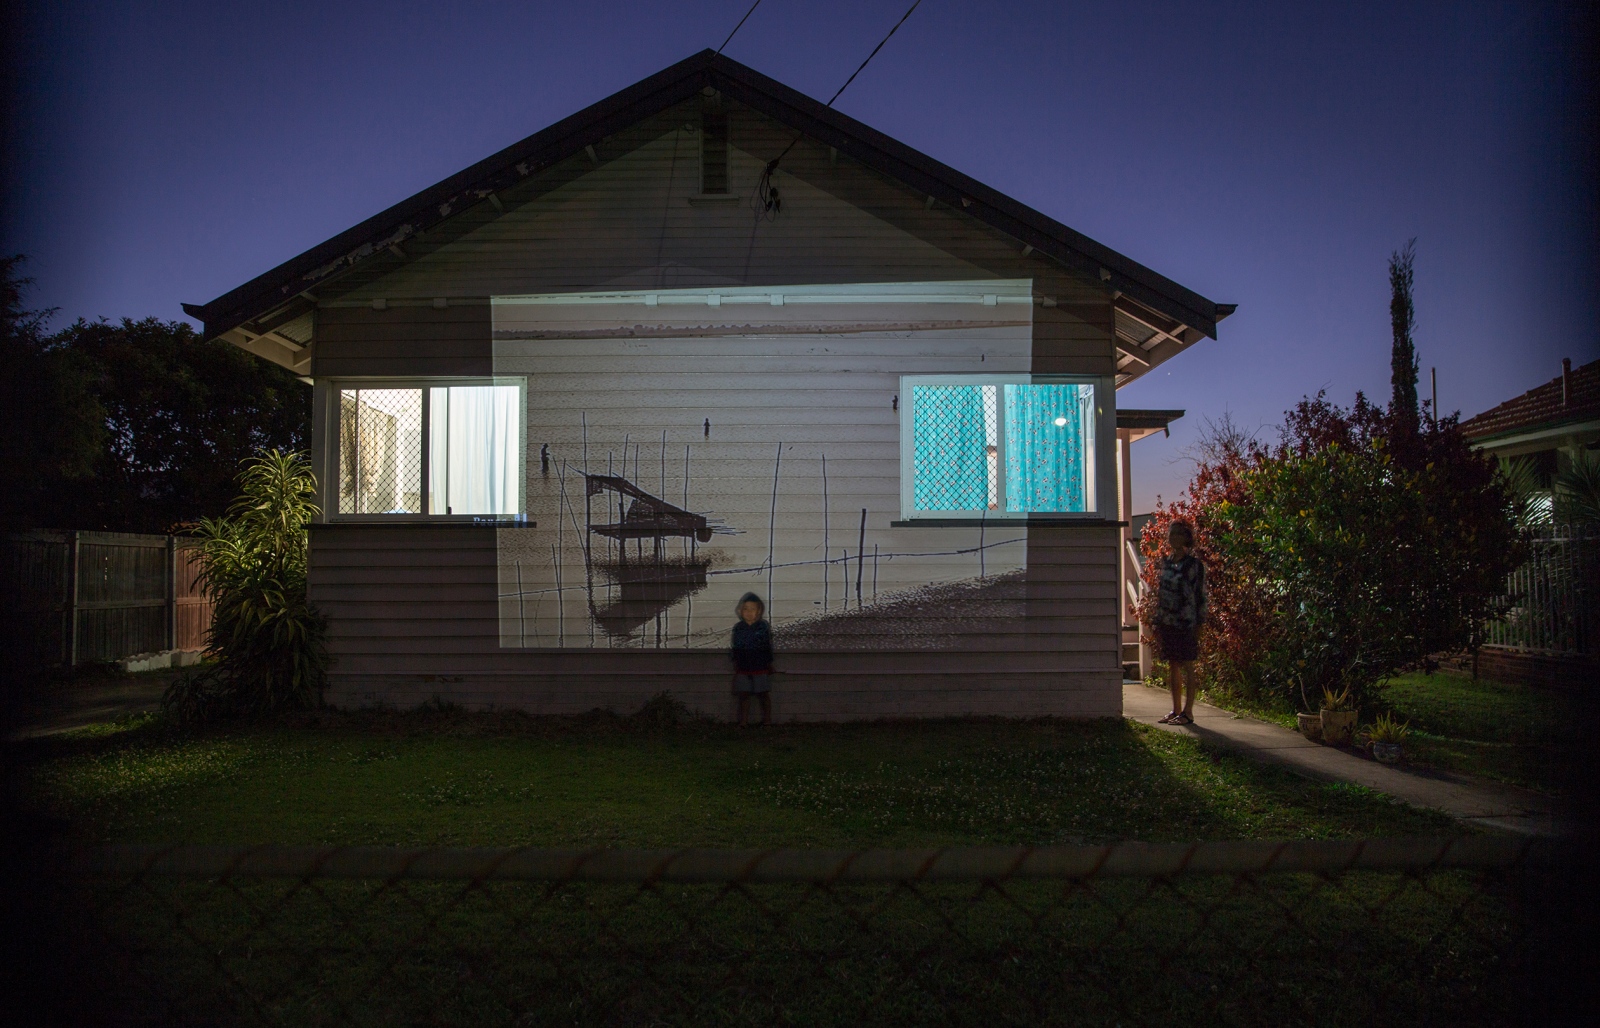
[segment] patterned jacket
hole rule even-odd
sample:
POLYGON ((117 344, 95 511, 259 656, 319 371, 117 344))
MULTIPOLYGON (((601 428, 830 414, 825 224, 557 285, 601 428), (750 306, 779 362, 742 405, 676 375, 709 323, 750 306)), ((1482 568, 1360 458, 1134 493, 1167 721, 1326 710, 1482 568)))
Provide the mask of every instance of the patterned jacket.
POLYGON ((1204 566, 1200 559, 1191 552, 1181 560, 1174 561, 1169 557, 1163 557, 1160 566, 1158 600, 1155 625, 1193 632, 1204 623, 1208 608, 1208 600, 1204 566))

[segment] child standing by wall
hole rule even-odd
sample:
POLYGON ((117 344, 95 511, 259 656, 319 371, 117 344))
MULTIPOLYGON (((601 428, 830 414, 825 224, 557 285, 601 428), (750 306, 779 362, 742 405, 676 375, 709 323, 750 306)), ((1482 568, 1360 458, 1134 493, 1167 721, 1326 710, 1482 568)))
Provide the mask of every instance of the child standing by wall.
POLYGON ((764 618, 764 601, 753 592, 748 592, 741 599, 736 609, 740 620, 733 628, 730 656, 734 664, 733 689, 737 699, 737 723, 742 726, 747 723, 750 696, 759 696, 762 725, 771 723, 771 679, 773 672, 773 655, 771 626, 764 618))
POLYGON ((1161 657, 1168 663, 1168 681, 1173 710, 1160 722, 1171 724, 1191 724, 1198 685, 1194 663, 1198 657, 1198 635, 1206 616, 1208 604, 1204 565, 1193 552, 1195 540, 1193 527, 1187 521, 1177 520, 1169 528, 1167 543, 1168 555, 1162 559, 1160 567, 1158 602, 1154 625, 1161 657))

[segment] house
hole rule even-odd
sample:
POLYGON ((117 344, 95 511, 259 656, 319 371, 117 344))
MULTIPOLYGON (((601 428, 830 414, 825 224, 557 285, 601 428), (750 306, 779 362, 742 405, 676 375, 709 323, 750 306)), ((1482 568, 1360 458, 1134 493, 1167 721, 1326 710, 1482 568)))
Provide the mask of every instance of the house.
POLYGON ((1207 299, 887 136, 727 58, 706 50, 503 150, 203 306, 186 307, 206 331, 301 373, 314 388, 314 455, 323 514, 311 532, 310 597, 330 619, 331 703, 411 706, 430 699, 543 713, 636 708, 661 690, 718 716, 730 708, 726 636, 746 590, 765 597, 780 649, 777 718, 1119 714, 1130 442, 1116 408, 1116 389, 1208 337, 1233 308, 1207 299))
MULTIPOLYGON (((1585 685, 1600 677, 1600 659, 1595 651, 1600 640, 1600 620, 1592 590, 1600 532, 1592 525, 1551 524, 1533 532, 1528 561, 1511 575, 1506 588, 1514 601, 1503 617, 1488 626, 1485 644, 1475 651, 1471 666, 1475 672, 1500 681, 1561 687, 1585 685)), ((1462 431, 1474 447, 1500 458, 1531 462, 1540 487, 1551 490, 1558 476, 1569 473, 1581 451, 1600 451, 1600 360, 1573 369, 1570 359, 1563 359, 1560 376, 1460 423, 1462 431)))
POLYGON ((1476 447, 1501 458, 1531 458, 1545 488, 1549 488, 1555 476, 1568 469, 1573 451, 1580 447, 1591 450, 1600 448, 1600 360, 1573 369, 1570 358, 1564 358, 1560 376, 1462 422, 1461 431, 1476 447))

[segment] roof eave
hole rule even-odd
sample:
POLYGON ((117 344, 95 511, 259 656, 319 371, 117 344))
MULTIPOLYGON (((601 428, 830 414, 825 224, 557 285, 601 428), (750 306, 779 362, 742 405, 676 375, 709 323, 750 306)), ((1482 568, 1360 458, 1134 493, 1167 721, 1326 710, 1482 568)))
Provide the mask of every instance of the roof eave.
POLYGON ((314 304, 314 288, 355 264, 445 220, 453 214, 690 96, 708 85, 1023 242, 1116 295, 1122 294, 1213 339, 1217 322, 1233 312, 1233 305, 1216 304, 1134 261, 950 167, 733 60, 706 49, 576 113, 419 192, 205 304, 183 304, 185 312, 203 323, 206 338, 215 338, 303 294, 314 304))
POLYGON ((1474 434, 1463 425, 1462 430, 1470 445, 1476 448, 1488 448, 1510 446, 1539 441, 1560 439, 1567 436, 1600 430, 1600 419, 1592 414, 1563 421, 1548 421, 1519 426, 1490 433, 1474 434))

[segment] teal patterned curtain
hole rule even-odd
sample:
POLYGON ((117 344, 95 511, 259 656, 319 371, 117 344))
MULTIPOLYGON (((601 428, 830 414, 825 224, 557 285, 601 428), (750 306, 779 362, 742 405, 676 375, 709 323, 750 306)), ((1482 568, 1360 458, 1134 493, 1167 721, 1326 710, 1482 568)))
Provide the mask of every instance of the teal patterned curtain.
POLYGON ((1085 409, 1092 419, 1092 386, 1071 384, 1005 385, 1006 510, 1013 512, 1085 512, 1085 458, 1087 446, 1092 445, 1092 420, 1086 420, 1085 409))
POLYGON ((913 508, 924 511, 980 511, 987 507, 988 471, 983 386, 973 385, 913 386, 913 441, 914 447, 913 508))

